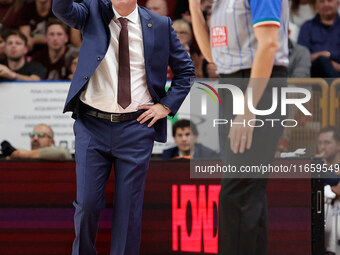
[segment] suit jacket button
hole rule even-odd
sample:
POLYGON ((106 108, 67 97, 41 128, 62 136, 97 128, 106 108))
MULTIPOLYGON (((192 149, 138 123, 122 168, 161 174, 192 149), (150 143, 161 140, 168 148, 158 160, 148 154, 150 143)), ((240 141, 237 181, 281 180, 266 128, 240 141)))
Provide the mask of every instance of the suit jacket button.
POLYGON ((87 80, 88 80, 88 76, 84 76, 84 79, 87 80))
POLYGON ((101 59, 101 57, 97 57, 97 60, 100 61, 101 59))

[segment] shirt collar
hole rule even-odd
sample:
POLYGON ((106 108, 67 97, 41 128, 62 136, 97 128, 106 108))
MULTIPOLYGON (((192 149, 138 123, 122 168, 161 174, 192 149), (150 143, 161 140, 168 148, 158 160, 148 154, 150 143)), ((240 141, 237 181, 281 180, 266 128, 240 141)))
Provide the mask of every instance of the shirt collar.
MULTIPOLYGON (((138 21, 139 16, 138 15, 138 6, 137 4, 135 10, 128 15, 129 16, 127 16, 123 18, 127 18, 130 22, 135 23, 139 22, 138 21)), ((122 17, 114 8, 113 6, 112 6, 114 14, 115 15, 114 18, 115 21, 118 21, 119 18, 122 17)))

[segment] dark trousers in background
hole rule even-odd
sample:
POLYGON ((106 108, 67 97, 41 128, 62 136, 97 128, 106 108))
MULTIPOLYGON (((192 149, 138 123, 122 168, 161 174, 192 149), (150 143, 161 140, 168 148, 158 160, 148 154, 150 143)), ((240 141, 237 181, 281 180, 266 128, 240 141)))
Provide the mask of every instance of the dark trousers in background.
POLYGON ((77 198, 74 204, 76 209, 74 219, 76 237, 74 241, 72 255, 96 255, 95 244, 98 227, 98 223, 101 210, 105 208, 105 188, 113 163, 114 165, 115 185, 111 245, 110 255, 135 255, 139 254, 141 231, 141 221, 145 179, 154 142, 155 131, 153 127, 148 128, 147 123, 141 124, 134 120, 124 122, 112 123, 108 120, 96 118, 81 113, 74 125, 74 130, 76 138, 76 154, 77 198))
MULTIPOLYGON (((219 198, 219 218, 218 255, 267 255, 267 236, 268 229, 266 187, 268 179, 267 176, 253 176, 263 178, 240 178, 226 175, 222 180, 219 198)), ((268 123, 262 127, 258 128, 254 128, 252 146, 250 150, 246 150, 245 154, 234 154, 230 149, 230 143, 228 137, 230 126, 225 124, 220 127, 220 143, 222 151, 224 166, 229 164, 238 168, 239 170, 241 166, 248 166, 272 163, 280 136, 281 136, 283 129, 280 122, 276 122, 275 129, 268 123)), ((285 67, 274 67, 272 75, 272 78, 281 78, 279 83, 277 79, 270 81, 258 105, 257 110, 263 110, 270 109, 272 102, 272 87, 279 87, 286 86, 286 81, 287 71, 285 67)), ((220 84, 229 84, 236 85, 244 91, 247 87, 250 74, 250 70, 246 69, 230 75, 221 75, 220 84)), ((229 120, 235 117, 232 112, 233 106, 233 99, 229 90, 223 89, 218 89, 223 103, 223 107, 220 112, 220 118, 229 120)), ((256 116, 257 119, 282 119, 279 99, 277 110, 271 116, 256 116)))
POLYGON ((323 57, 319 57, 312 62, 311 71, 311 75, 312 77, 325 78, 333 78, 340 77, 340 73, 335 70, 331 62, 331 59, 329 58, 323 57))

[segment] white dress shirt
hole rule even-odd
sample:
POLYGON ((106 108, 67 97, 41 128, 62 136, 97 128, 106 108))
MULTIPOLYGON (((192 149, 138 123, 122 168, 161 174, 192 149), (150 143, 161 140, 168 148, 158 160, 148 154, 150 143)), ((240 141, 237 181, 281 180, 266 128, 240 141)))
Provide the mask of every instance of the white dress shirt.
POLYGON ((135 10, 127 16, 128 22, 129 47, 130 61, 131 93, 131 104, 124 110, 117 102, 118 84, 119 52, 119 36, 121 29, 121 25, 118 19, 122 16, 113 8, 113 9, 115 15, 108 26, 111 32, 111 38, 108 50, 104 58, 91 77, 83 92, 80 95, 80 100, 86 104, 91 106, 99 110, 112 113, 125 113, 137 111, 138 106, 146 104, 153 104, 153 101, 148 89, 146 82, 146 78, 144 54, 143 39, 141 23, 138 11, 138 7, 136 6, 135 10))

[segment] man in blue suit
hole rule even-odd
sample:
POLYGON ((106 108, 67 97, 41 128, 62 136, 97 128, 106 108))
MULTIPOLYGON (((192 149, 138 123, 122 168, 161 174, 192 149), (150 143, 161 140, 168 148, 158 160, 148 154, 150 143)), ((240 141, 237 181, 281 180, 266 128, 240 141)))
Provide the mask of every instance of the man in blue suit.
POLYGON ((76 237, 73 244, 73 255, 96 255, 95 244, 100 212, 105 206, 105 187, 113 163, 115 176, 115 190, 110 255, 139 254, 144 183, 154 141, 166 142, 166 116, 175 114, 189 91, 194 75, 194 68, 190 59, 177 38, 169 18, 157 15, 143 8, 137 6, 137 0, 87 0, 77 4, 71 0, 53 0, 53 11, 57 17, 72 27, 82 30, 83 40, 78 63, 63 112, 72 111, 75 119, 74 132, 76 137, 77 189, 77 199, 73 202, 76 209, 74 218, 76 237), (174 76, 170 89, 165 93, 165 87, 168 64, 172 69, 174 76))

